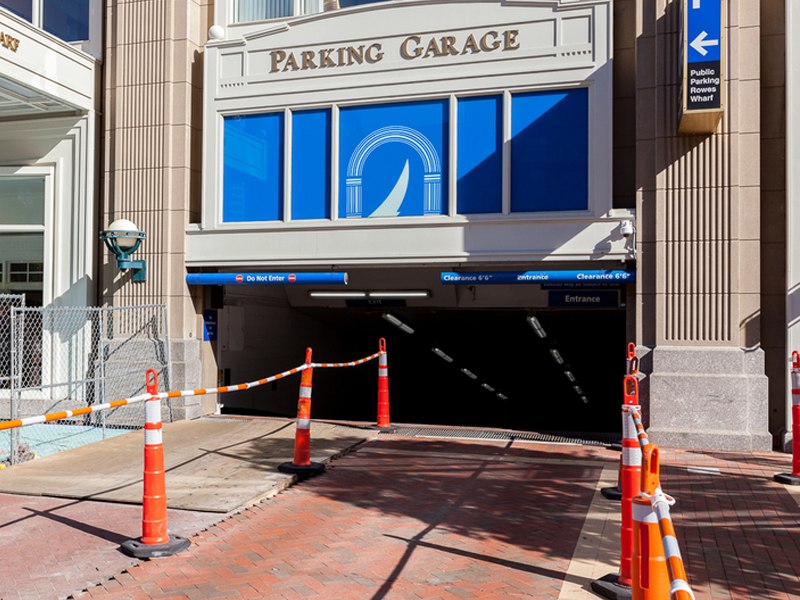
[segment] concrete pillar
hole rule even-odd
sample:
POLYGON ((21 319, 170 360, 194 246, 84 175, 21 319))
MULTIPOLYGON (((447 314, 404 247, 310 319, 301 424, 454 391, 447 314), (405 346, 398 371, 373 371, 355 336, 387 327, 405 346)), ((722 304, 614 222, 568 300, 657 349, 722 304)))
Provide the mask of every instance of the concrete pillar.
MULTIPOLYGON (((201 344, 197 337, 202 338, 201 298, 195 298, 185 282, 184 251, 185 229, 189 221, 199 221, 202 102, 202 54, 213 6, 206 0, 107 0, 106 47, 104 70, 104 145, 102 227, 119 218, 128 218, 148 235, 135 257, 147 259, 147 282, 133 283, 130 272, 121 274, 112 256, 105 250, 100 285, 101 303, 108 305, 135 305, 167 302, 169 317, 168 332, 171 339, 172 389, 201 388, 201 344)), ((202 414, 199 400, 190 398, 176 405, 177 416, 189 418, 202 414)))
POLYGON ((751 0, 726 0, 725 113, 714 135, 679 136, 679 55, 681 0, 637 0, 636 104, 637 216, 639 236, 636 335, 644 380, 640 389, 649 420, 649 438, 655 443, 666 446, 768 451, 772 446, 768 428, 768 392, 761 341, 760 308, 760 127, 759 2, 751 0))

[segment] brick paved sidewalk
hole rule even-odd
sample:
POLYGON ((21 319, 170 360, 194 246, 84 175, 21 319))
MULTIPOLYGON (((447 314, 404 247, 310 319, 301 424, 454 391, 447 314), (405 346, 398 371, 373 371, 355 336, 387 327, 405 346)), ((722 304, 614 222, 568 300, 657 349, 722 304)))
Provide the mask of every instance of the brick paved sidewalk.
POLYGON ((328 471, 210 528, 193 540, 191 550, 173 557, 146 562, 76 598, 154 599, 159 598, 302 598, 376 600, 381 598, 430 599, 557 597, 603 467, 618 460, 618 455, 602 448, 489 442, 451 442, 382 438, 333 463, 328 471))
MULTIPOLYGON (((232 598, 353 599, 557 598, 575 600, 594 597, 585 589, 618 550, 618 514, 597 492, 600 476, 612 476, 619 454, 596 447, 467 441, 461 442, 383 437, 332 463, 326 472, 217 524, 192 539, 192 548, 176 556, 144 562, 74 596, 78 600, 98 598, 128 600, 232 598)), ((672 510, 691 583, 699 600, 800 599, 800 490, 775 483, 771 475, 791 469, 791 456, 780 454, 707 452, 661 449, 662 486, 679 501, 672 510)), ((116 550, 106 550, 97 564, 110 576, 108 559, 116 550)), ((96 535, 121 530, 117 524, 98 525, 96 535)), ((58 568, 65 569, 73 557, 65 556, 58 568)))
MULTIPOLYGON (((142 533, 142 506, 54 498, 0 494, 0 600, 53 600, 66 597, 106 578, 122 569, 135 565, 138 561, 121 553, 117 549, 122 542, 140 537, 142 533)), ((169 510, 168 515, 170 532, 178 535, 190 536, 224 518, 226 514, 169 510)))

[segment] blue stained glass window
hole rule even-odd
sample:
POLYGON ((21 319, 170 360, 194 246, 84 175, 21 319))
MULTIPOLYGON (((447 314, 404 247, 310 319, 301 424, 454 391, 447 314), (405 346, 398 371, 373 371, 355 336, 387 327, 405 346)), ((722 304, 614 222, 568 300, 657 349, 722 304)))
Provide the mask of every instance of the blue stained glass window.
POLYGON ((502 95, 465 98, 458 99, 458 166, 457 209, 460 214, 481 213, 498 213, 502 211, 502 95))
POLYGON ((512 95, 511 122, 512 133, 511 150, 511 212, 582 210, 588 209, 588 93, 586 87, 563 91, 552 91, 512 95))
POLYGON ((223 200, 223 222, 268 221, 283 220, 283 182, 284 160, 283 144, 284 132, 284 114, 280 112, 228 117, 224 121, 223 200))
POLYGON ((339 169, 339 218, 387 217, 447 214, 447 182, 449 115, 449 102, 445 100, 386 104, 343 108, 340 112, 339 169))
POLYGON ((320 219, 330 218, 331 164, 331 110, 295 111, 292 116, 292 196, 291 211, 293 220, 320 219))
POLYGON ((32 0, 0 0, 0 5, 15 14, 30 22, 32 21, 32 0))
POLYGON ((85 41, 89 40, 89 0, 44 0, 43 6, 42 29, 68 42, 85 41))

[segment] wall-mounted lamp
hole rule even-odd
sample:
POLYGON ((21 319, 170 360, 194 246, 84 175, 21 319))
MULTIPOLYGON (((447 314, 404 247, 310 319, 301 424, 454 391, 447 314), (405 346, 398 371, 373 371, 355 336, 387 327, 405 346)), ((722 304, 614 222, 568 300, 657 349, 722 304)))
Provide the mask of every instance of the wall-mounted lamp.
POLYGON ((139 230, 134 223, 126 219, 118 219, 111 223, 107 230, 101 231, 100 237, 105 243, 108 249, 116 256, 118 268, 123 271, 129 268, 133 269, 133 281, 146 281, 146 260, 130 260, 130 255, 137 250, 146 236, 144 231, 139 230))

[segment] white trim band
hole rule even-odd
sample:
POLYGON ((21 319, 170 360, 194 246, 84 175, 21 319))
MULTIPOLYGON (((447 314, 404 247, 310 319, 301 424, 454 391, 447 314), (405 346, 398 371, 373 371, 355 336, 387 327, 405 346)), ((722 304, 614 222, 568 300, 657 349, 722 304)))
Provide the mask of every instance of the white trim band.
POLYGON ((676 579, 671 582, 670 591, 670 598, 672 598, 675 593, 679 591, 685 591, 694 599, 695 597, 692 590, 688 584, 688 583, 681 579, 676 579))
POLYGON ((296 424, 297 429, 310 429, 310 419, 302 419, 298 418, 297 421, 297 426, 296 424))
POLYGON ((641 505, 634 502, 632 505, 632 517, 635 522, 651 524, 657 524, 658 520, 650 505, 641 505))

